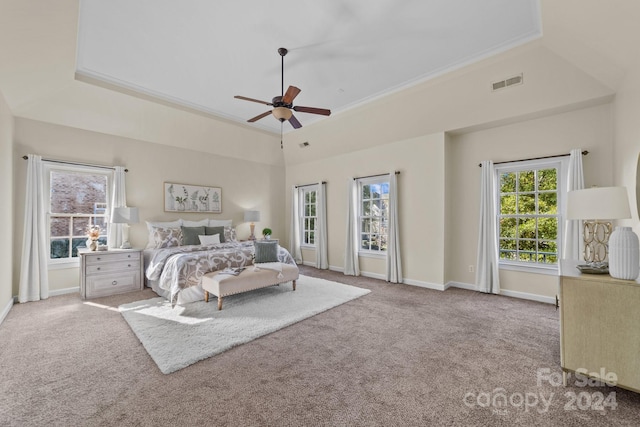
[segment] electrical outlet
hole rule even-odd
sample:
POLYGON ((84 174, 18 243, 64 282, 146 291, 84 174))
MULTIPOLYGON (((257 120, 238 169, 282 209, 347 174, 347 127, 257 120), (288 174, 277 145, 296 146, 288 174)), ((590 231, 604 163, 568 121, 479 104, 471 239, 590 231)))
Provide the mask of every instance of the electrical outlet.
POLYGON ((474 271, 474 265, 469 265, 468 269, 470 273, 473 273, 474 271))

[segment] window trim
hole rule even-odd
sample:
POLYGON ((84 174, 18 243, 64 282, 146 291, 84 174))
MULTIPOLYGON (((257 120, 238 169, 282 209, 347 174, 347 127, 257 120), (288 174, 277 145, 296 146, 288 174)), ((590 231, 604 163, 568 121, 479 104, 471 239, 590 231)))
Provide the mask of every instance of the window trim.
POLYGON ((316 203, 315 201, 316 212, 315 221, 316 227, 313 232, 317 231, 317 200, 319 189, 320 189, 318 184, 314 184, 298 188, 299 193, 298 196, 298 201, 299 225, 300 247, 306 249, 315 249, 316 247, 315 234, 314 237, 314 243, 312 244, 304 242, 305 234, 305 226, 304 222, 305 218, 305 197, 307 192, 316 191, 316 203))
POLYGON ((562 257, 562 253, 564 242, 564 232, 566 216, 566 201, 567 197, 566 178, 568 174, 569 159, 567 155, 562 157, 533 160, 509 162, 502 163, 494 166, 494 187, 495 209, 496 213, 495 218, 495 237, 496 247, 498 251, 498 265, 499 269, 550 275, 557 275, 559 270, 559 264, 562 257), (500 196, 500 174, 507 172, 514 172, 526 170, 550 168, 551 167, 558 167, 557 181, 558 194, 557 207, 558 226, 557 241, 557 245, 558 251, 556 264, 542 264, 508 260, 501 259, 499 255, 500 226, 499 222, 501 205, 500 196))
MULTIPOLYGON (((356 211, 357 223, 358 249, 358 256, 369 258, 374 258, 383 259, 387 257, 387 251, 380 250, 362 249, 360 240, 362 235, 362 201, 362 188, 364 185, 381 184, 389 184, 389 179, 388 175, 381 175, 372 177, 356 179, 357 183, 357 207, 356 211)), ((387 235, 387 241, 388 239, 388 233, 387 235)))
MULTIPOLYGON (((52 259, 50 256, 51 244, 51 235, 50 220, 52 215, 51 208, 51 172, 58 171, 77 173, 87 173, 97 175, 103 175, 107 177, 106 191, 105 223, 109 224, 110 206, 111 202, 110 197, 112 193, 113 175, 113 171, 102 168, 82 165, 68 165, 64 164, 43 162, 43 177, 45 193, 44 196, 44 202, 46 207, 45 218, 45 230, 47 241, 47 263, 50 270, 78 267, 80 263, 79 257, 73 258, 56 258, 52 259)), ((109 230, 107 227, 106 233, 108 236, 109 230)))

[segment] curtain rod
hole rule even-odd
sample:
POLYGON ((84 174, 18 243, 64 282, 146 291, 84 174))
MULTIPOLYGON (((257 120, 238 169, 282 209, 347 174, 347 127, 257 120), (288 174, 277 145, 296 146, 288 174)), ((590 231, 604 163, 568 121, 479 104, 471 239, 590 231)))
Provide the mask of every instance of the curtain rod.
MULTIPOLYGON (((304 187, 318 185, 318 183, 311 183, 313 184, 297 185, 296 184, 295 188, 299 188, 304 187)), ((327 183, 326 181, 322 181, 321 184, 325 184, 327 183)))
MULTIPOLYGON (((380 174, 372 175, 361 177, 356 177, 352 179, 354 180, 364 179, 368 178, 384 176, 389 175, 389 173, 383 173, 385 174, 380 174)), ((400 174, 400 171, 395 171, 395 174, 398 175, 400 174)))
MULTIPOLYGON (((531 158, 518 160, 508 161, 497 162, 493 164, 495 165, 516 162, 521 162, 535 160, 539 160, 553 158, 561 157, 570 156, 570 153, 566 153, 568 154, 563 154, 546 156, 531 158)), ((583 152, 582 150, 582 155, 588 155, 589 151, 585 150, 583 152)), ((482 167, 481 163, 477 166, 482 167)))
MULTIPOLYGON (((98 165, 84 163, 67 161, 58 160, 50 159, 44 159, 43 157, 42 161, 44 161, 54 163, 66 164, 80 166, 85 166, 98 168, 109 169, 114 170, 115 168, 110 166, 98 165)), ((24 160, 28 160, 28 155, 21 156, 24 160)), ((126 172, 130 171, 128 169, 124 169, 125 173, 126 172)))

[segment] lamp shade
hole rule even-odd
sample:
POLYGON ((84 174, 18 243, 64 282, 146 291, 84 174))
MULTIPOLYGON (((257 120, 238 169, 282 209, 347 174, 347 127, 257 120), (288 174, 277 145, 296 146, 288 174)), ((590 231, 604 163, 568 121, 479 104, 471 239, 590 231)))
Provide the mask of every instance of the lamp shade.
POLYGON ((260 211, 252 210, 248 210, 244 212, 244 221, 247 222, 255 222, 260 221, 260 211))
POLYGON ((119 208, 114 208, 113 212, 113 216, 111 219, 111 223, 115 223, 130 224, 139 222, 138 212, 138 208, 132 207, 117 207, 119 208))
POLYGON ((567 219, 592 220, 607 220, 631 218, 630 210, 627 191, 625 187, 594 187, 592 188, 577 190, 568 192, 567 205, 567 219))

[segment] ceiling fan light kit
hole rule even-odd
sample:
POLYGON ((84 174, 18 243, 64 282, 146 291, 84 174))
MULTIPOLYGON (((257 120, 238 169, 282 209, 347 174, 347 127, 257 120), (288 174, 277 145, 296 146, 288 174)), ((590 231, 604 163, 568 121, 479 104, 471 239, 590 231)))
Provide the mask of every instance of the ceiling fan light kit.
POLYGON ((294 106, 293 102, 296 97, 302 90, 294 86, 289 86, 286 92, 284 90, 284 57, 289 51, 285 48, 279 48, 278 51, 281 57, 281 95, 273 98, 271 102, 264 101, 237 95, 234 98, 258 103, 274 107, 273 110, 265 112, 248 120, 248 122, 255 122, 271 114, 281 122, 288 121, 295 130, 303 126, 301 124, 293 114, 293 111, 314 114, 329 116, 332 112, 328 109, 312 107, 294 106))
POLYGON ((285 107, 275 107, 272 111, 273 116, 277 119, 282 122, 290 119, 292 115, 292 111, 289 109, 285 107))

